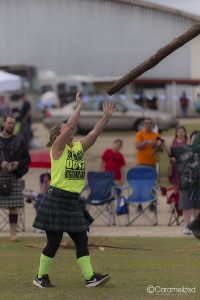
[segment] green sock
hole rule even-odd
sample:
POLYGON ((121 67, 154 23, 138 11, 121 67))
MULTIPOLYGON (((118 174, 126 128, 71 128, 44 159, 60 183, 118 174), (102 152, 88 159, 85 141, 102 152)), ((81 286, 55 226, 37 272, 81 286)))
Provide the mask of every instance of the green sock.
POLYGON ((51 263, 53 259, 54 258, 51 258, 47 256, 46 256, 43 254, 41 254, 40 258, 40 262, 38 274, 38 278, 41 278, 43 275, 48 274, 48 270, 51 263))
POLYGON ((91 264, 90 260, 90 256, 83 256, 77 259, 78 263, 86 280, 89 280, 92 276, 94 274, 91 264))

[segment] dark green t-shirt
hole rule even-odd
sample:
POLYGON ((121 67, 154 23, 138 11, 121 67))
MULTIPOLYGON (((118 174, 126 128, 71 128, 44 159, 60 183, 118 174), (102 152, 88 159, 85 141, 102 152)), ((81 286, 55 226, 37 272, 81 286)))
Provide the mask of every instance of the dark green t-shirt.
POLYGON ((180 185, 180 189, 190 189, 196 180, 196 174, 199 168, 200 164, 199 156, 198 153, 192 151, 191 146, 189 145, 184 145, 182 146, 173 148, 172 146, 171 151, 171 156, 172 156, 176 159, 177 171, 179 177, 180 185))

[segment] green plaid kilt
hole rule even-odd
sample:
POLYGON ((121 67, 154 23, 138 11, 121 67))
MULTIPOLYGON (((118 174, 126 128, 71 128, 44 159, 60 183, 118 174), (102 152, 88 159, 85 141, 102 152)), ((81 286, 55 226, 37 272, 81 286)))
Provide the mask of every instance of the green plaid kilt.
POLYGON ((85 212, 80 200, 80 195, 77 193, 73 193, 69 192, 50 186, 48 190, 40 204, 35 220, 33 224, 33 227, 43 230, 48 231, 71 232, 81 232, 89 230, 89 225, 92 221, 89 214, 85 212))
POLYGON ((3 174, 0 172, 0 184, 2 184, 5 182, 9 180, 11 183, 11 195, 5 196, 0 195, 0 208, 19 208, 24 206, 24 198, 22 192, 22 184, 21 180, 17 178, 14 174, 11 173, 3 174))

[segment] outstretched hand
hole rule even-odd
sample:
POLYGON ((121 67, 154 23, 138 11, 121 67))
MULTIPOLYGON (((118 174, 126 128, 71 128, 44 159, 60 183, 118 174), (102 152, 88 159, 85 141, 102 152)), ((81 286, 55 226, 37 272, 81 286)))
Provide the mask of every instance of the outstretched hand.
POLYGON ((110 117, 111 117, 113 113, 115 110, 114 104, 112 102, 108 101, 106 101, 103 105, 103 109, 105 116, 110 117))
POLYGON ((81 98, 81 93, 79 92, 76 93, 76 98, 77 106, 84 104, 83 103, 82 96, 81 98))

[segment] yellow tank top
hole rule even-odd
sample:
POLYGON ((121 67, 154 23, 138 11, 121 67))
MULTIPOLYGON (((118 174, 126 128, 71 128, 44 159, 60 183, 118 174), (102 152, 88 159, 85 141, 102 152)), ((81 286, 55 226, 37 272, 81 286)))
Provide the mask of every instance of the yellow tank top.
POLYGON ((83 148, 80 141, 73 142, 72 149, 67 144, 62 154, 58 160, 54 160, 52 154, 52 146, 50 150, 51 164, 51 186, 67 191, 71 192, 80 193, 85 185, 85 162, 83 156, 83 148))

